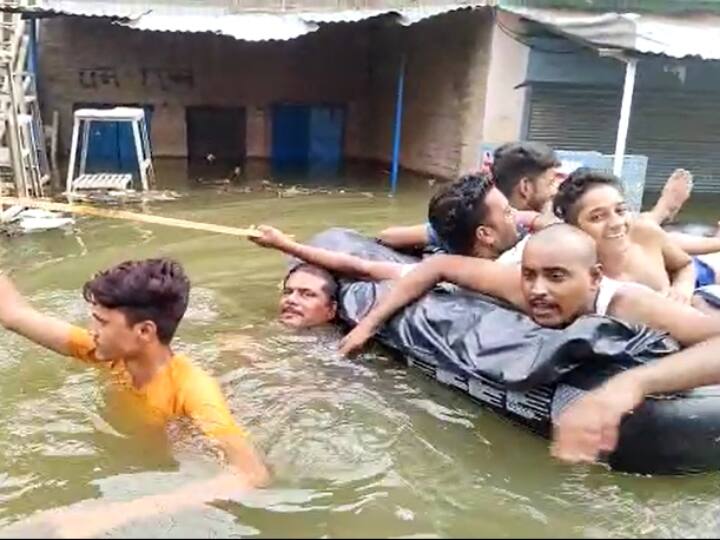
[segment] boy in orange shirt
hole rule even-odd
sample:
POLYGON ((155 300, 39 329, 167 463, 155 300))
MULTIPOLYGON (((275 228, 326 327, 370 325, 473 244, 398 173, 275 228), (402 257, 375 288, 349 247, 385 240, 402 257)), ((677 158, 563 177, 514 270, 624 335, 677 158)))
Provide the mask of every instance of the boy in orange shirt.
MULTIPOLYGON (((135 405, 125 411, 140 409, 144 421, 163 425, 173 418, 188 417, 207 435, 219 442, 236 474, 221 476, 203 483, 202 490, 192 486, 172 496, 147 498, 146 504, 129 504, 105 514, 105 523, 95 525, 103 530, 114 520, 119 522, 152 513, 151 501, 168 509, 200 501, 200 497, 218 492, 258 486, 267 482, 268 474, 264 464, 247 439, 245 432, 236 424, 216 381, 201 368, 192 364, 185 356, 173 354, 170 343, 187 307, 190 285, 181 265, 167 258, 125 262, 98 274, 85 284, 82 294, 92 310, 92 325, 89 331, 41 313, 30 306, 7 277, 0 275, 0 325, 62 355, 74 357, 92 365, 108 368, 112 374, 114 388, 135 405)), ((77 522, 94 532, 92 519, 77 522)), ((58 514, 52 521, 62 529, 63 521, 58 514)))

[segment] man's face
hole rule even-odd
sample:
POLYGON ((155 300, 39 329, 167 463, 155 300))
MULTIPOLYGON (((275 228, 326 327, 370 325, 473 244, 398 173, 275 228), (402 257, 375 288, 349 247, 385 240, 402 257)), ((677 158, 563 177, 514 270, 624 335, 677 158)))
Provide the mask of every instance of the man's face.
POLYGON ((542 326, 560 328, 572 323, 576 318, 588 312, 596 296, 601 277, 599 265, 589 267, 573 251, 574 245, 552 245, 532 241, 525 247, 522 264, 522 291, 529 309, 529 314, 534 321, 542 326))
POLYGON ((622 195, 615 187, 608 185, 600 185, 592 188, 582 196, 578 202, 577 226, 591 236, 596 242, 599 249, 611 249, 615 251, 625 251, 629 246, 630 213, 622 195))
POLYGON ((514 246, 518 241, 518 234, 515 219, 514 211, 505 195, 499 190, 493 187, 488 193, 485 199, 485 204, 487 209, 486 220, 485 218, 486 225, 481 226, 487 234, 484 236, 485 242, 499 254, 514 246))
POLYGON ((530 210, 542 212, 546 206, 554 197, 558 189, 559 181, 556 167, 552 167, 547 169, 533 179, 523 181, 526 188, 526 194, 525 198, 527 207, 522 210, 530 210))
POLYGON ((279 319, 281 323, 292 328, 307 328, 331 322, 334 318, 336 313, 336 305, 323 288, 326 283, 322 277, 302 270, 297 270, 290 275, 285 284, 280 301, 280 314, 279 319))
POLYGON ((130 326, 124 313, 117 309, 109 309, 93 303, 91 309, 92 318, 91 333, 96 347, 95 354, 98 360, 106 361, 132 358, 136 356, 149 341, 150 337, 148 325, 154 330, 154 323, 140 323, 130 326))

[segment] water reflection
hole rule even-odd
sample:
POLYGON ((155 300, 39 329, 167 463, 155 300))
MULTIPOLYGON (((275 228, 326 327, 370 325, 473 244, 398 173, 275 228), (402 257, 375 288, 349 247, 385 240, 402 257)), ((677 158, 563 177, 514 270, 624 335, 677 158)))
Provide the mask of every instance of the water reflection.
MULTIPOLYGON (((287 333, 273 322, 284 258, 236 239, 150 226, 81 218, 74 230, 0 240, 4 253, 2 261, 35 304, 80 324, 87 316, 79 289, 92 272, 126 258, 168 254, 184 262, 193 283, 190 308, 181 326, 176 347, 219 378, 235 415, 266 455, 276 477, 271 488, 175 515, 160 515, 116 529, 109 536, 195 537, 220 536, 377 536, 615 537, 624 536, 662 537, 717 536, 718 476, 647 478, 613 473, 600 468, 567 467, 550 460, 545 442, 477 407, 463 396, 407 369, 379 348, 352 362, 337 357, 338 330, 330 328, 318 333, 287 333)), ((169 441, 135 436, 113 419, 97 373, 3 333, 0 348, 0 525, 32 513, 89 499, 121 500, 169 490, 220 471, 214 450, 180 425, 171 428, 169 441)), ((369 234, 391 223, 414 224, 423 218, 430 189, 424 180, 402 179, 399 198, 385 198, 385 177, 376 175, 365 184, 358 173, 344 193, 311 193, 285 199, 270 191, 222 191, 222 187, 190 183, 190 195, 176 201, 149 204, 150 211, 172 216, 231 225, 270 222, 303 239, 328 226, 353 226, 369 234)), ((181 189, 167 168, 163 188, 181 189)), ((713 217, 709 210, 698 218, 708 223, 713 217)))

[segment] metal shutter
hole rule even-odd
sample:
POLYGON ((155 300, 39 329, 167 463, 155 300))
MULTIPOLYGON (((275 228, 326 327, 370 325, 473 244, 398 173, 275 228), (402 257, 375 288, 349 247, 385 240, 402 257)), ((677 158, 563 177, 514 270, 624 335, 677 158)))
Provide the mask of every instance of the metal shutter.
MULTIPOLYGON (((658 191, 674 168, 683 167, 693 171, 695 182, 694 192, 709 192, 720 193, 720 94, 644 89, 637 91, 634 97, 627 152, 649 156, 646 187, 650 191, 658 191)), ((621 98, 620 89, 559 84, 536 84, 532 86, 527 138, 544 142, 559 149, 613 153, 621 98)))
POLYGON ((556 149, 586 151, 596 151, 607 153, 614 151, 614 144, 617 128, 617 119, 621 97, 617 89, 553 84, 532 85, 528 129, 528 139, 545 142, 556 149))
POLYGON ((647 155, 649 159, 646 186, 652 190, 659 190, 671 172, 679 166, 692 171, 694 178, 693 192, 720 192, 720 94, 692 92, 653 91, 645 90, 638 93, 634 98, 628 143, 628 152, 647 155))

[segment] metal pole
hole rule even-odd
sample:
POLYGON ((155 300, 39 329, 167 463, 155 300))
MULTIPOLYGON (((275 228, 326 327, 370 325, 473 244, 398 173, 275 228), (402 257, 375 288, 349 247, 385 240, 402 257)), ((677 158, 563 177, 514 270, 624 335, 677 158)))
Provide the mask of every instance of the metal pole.
POLYGON ((622 175, 623 166, 632 105, 636 75, 637 60, 633 58, 625 59, 626 65, 625 80, 624 84, 622 102, 616 142, 613 170, 614 174, 619 177, 622 175))
POLYGON ((82 122, 78 116, 74 116, 71 147, 66 180, 66 192, 69 196, 73 190, 74 171, 76 162, 78 146, 78 141, 82 122))
POLYGON ((39 95, 40 84, 38 79, 39 67, 37 32, 37 19, 33 18, 28 20, 29 30, 29 40, 28 71, 31 73, 35 83, 35 91, 36 95, 39 95))
POLYGON ((132 120, 132 130, 137 159, 138 162, 140 179, 143 191, 148 191, 149 189, 147 171, 145 167, 145 161, 143 158, 143 144, 141 140, 141 134, 139 126, 139 120, 132 120))
POLYGON ((399 166, 399 159, 401 138, 403 105, 406 58, 404 52, 401 57, 400 70, 399 70, 396 101, 395 119, 394 124, 393 149, 391 175, 391 195, 396 194, 399 166))
POLYGON ((80 163, 78 176, 83 176, 86 172, 87 160, 90 138, 90 134, 91 130, 92 120, 88 119, 81 123, 82 139, 80 150, 80 163))

